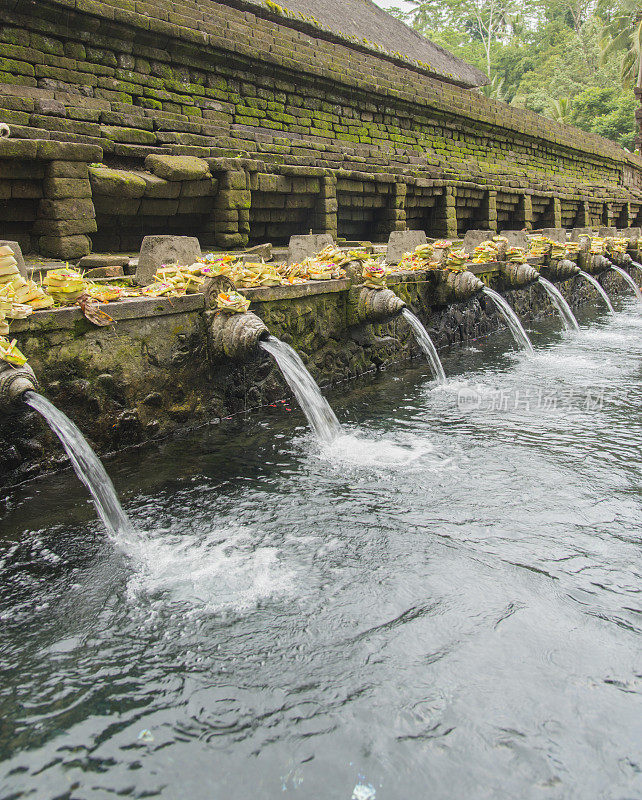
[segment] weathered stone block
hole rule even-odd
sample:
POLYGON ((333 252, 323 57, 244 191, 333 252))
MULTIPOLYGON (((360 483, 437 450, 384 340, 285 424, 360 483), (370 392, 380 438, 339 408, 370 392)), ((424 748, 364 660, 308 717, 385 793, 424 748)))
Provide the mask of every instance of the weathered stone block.
POLYGON ((486 229, 487 230, 470 230, 466 232, 463 241, 463 249, 470 253, 474 252, 474 249, 484 241, 492 239, 495 234, 494 231, 486 229))
POLYGON ((247 244, 247 236, 240 233, 216 233, 216 241, 219 246, 226 249, 233 249, 242 247, 247 244))
POLYGON ((145 192, 143 196, 158 199, 175 199, 180 195, 183 184, 178 181, 168 181, 150 173, 142 173, 137 173, 145 184, 145 192))
MULTIPOLYGON (((103 152, 101 147, 89 144, 82 144, 49 140, 37 140, 37 157, 44 160, 97 162, 102 160, 103 152)), ((2 157, 1 146, 0 148, 0 157, 2 157)))
POLYGON ((150 283, 157 269, 164 264, 179 264, 188 265, 196 261, 201 255, 200 243, 197 238, 184 236, 159 235, 144 237, 141 247, 135 279, 140 286, 150 283))
POLYGON ((95 219, 91 218, 84 218, 82 219, 63 219, 59 220, 51 219, 39 219, 35 221, 33 228, 34 235, 55 235, 59 237, 93 233, 97 231, 97 224, 95 219))
POLYGON ((508 247, 519 247, 528 251, 529 245, 528 235, 521 231, 508 230, 504 231, 501 231, 500 235, 508 240, 508 247))
MULTIPOLYGON (((122 277, 124 274, 123 266, 104 266, 85 270, 85 277, 90 278, 107 278, 122 277)), ((82 264, 78 266, 84 267, 82 264)), ((90 256, 86 257, 90 259, 90 256)))
POLYGON ((142 201, 138 198, 119 197, 104 195, 94 195, 94 202, 96 213, 101 214, 124 216, 132 216, 138 213, 142 201))
POLYGON ((60 100, 42 98, 34 100, 34 110, 36 114, 47 115, 52 115, 60 117, 66 117, 66 110, 64 105, 60 100))
POLYGON ((578 227, 572 229, 570 233, 570 241, 579 242, 582 236, 592 236, 597 232, 597 228, 585 227, 578 227))
POLYGON ((181 197, 178 206, 178 213, 183 214, 204 214, 209 212, 212 207, 212 199, 207 197, 181 197))
POLYGON ((46 196, 52 198, 82 198, 91 197, 92 193, 92 189, 89 180, 70 178, 54 178, 50 177, 44 180, 44 191, 46 196))
MULTIPOLYGON (((121 256, 110 254, 94 254, 83 257, 79 262, 78 268, 92 270, 100 268, 103 269, 120 269, 121 273, 116 273, 113 277, 123 274, 123 269, 129 265, 130 256, 121 256)), ((109 275, 104 276, 109 278, 109 275)))
POLYGON ((201 180, 210 177, 209 166, 205 160, 191 156, 182 156, 151 154, 145 158, 145 168, 159 177, 170 181, 201 180))
POLYGON ((90 253, 91 247, 91 243, 88 237, 83 235, 62 237, 54 236, 41 236, 39 240, 39 250, 43 255, 63 259, 68 259, 79 258, 90 253))
POLYGON ((334 244, 332 236, 328 234, 311 234, 307 235, 296 235, 291 237, 289 242, 287 260, 289 264, 299 262, 314 255, 327 246, 334 244))
POLYGON ((0 161, 0 179, 23 179, 34 180, 43 179, 45 174, 44 164, 36 162, 12 161, 0 161))
POLYGON ((269 243, 265 243, 247 249, 242 256, 243 261, 251 262, 255 262, 259 259, 266 261, 270 261, 272 258, 272 245, 269 243))
POLYGON ((251 195, 249 191, 233 190, 223 190, 218 192, 216 199, 216 204, 217 208, 228 209, 249 209, 251 206, 251 195))
POLYGON ((17 199, 39 199, 44 196, 43 185, 42 181, 16 180, 11 182, 11 184, 6 184, 5 188, 10 190, 11 197, 17 199))
POLYGON ((206 179, 208 180, 196 181, 185 181, 182 185, 180 195, 182 197, 204 197, 211 196, 215 193, 215 189, 217 185, 217 181, 214 179, 206 179))
POLYGON ((80 162, 53 161, 48 163, 47 176, 51 178, 63 178, 88 179, 88 165, 80 162))
POLYGON ((542 228, 542 234, 546 237, 550 239, 555 242, 565 243, 567 239, 566 236, 566 230, 562 228, 555 227, 555 228, 542 228))
POLYGON ((220 179, 220 184, 222 189, 237 190, 244 190, 248 188, 247 181, 247 174, 243 171, 228 171, 223 173, 220 179))
POLYGON ((314 199, 307 195, 290 195, 285 198, 285 209, 304 208, 311 208, 314 204, 314 199))
POLYGON ((101 166, 93 166, 88 169, 92 192, 97 195, 103 195, 121 198, 141 198, 146 192, 146 181, 136 173, 126 170, 114 169, 101 166))
POLYGON ((426 232, 417 230, 401 230, 391 232, 389 238, 386 253, 386 261, 391 264, 398 264, 405 252, 412 252, 418 246, 427 243, 426 232))
POLYGON ((12 159, 31 160, 35 159, 38 153, 40 142, 33 140, 22 140, 16 139, 0 138, 0 159, 12 159))
POLYGON ((88 218, 93 219, 95 215, 94 205, 91 200, 85 199, 70 198, 61 200, 47 199, 43 199, 40 203, 40 212, 39 216, 49 219, 75 219, 88 218))
POLYGON ((132 106, 130 113, 122 113, 102 111, 100 115, 100 121, 106 126, 116 126, 116 129, 121 129, 134 128, 149 131, 153 131, 153 120, 145 116, 141 113, 135 113, 142 110, 132 106))
POLYGON ((154 133, 149 131, 135 128, 114 126, 104 125, 100 125, 100 134, 111 141, 134 144, 145 145, 156 145, 156 137, 154 133))
POLYGON ((258 190, 262 192, 275 192, 277 189, 277 177, 279 176, 268 174, 262 174, 262 173, 258 175, 258 190))

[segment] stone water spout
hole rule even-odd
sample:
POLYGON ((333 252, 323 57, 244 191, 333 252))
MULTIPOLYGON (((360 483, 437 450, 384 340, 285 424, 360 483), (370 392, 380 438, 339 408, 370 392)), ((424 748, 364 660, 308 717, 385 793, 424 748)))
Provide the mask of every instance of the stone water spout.
POLYGON ((550 280, 557 281, 564 281, 577 276, 580 272, 580 267, 575 263, 569 259, 552 260, 551 263, 542 267, 541 271, 544 276, 550 280))
POLYGON ((406 307, 406 303, 392 291, 384 288, 380 289, 369 288, 365 286, 355 286, 350 291, 348 301, 348 324, 355 325, 384 322, 400 314, 406 307))
POLYGON ((435 288, 437 299, 440 304, 446 305, 457 302, 466 302, 475 296, 483 292, 484 284, 479 278, 470 271, 454 272, 447 270, 440 270, 436 273, 437 277, 437 284, 435 288))
POLYGON ((38 383, 35 374, 29 365, 25 365, 20 367, 15 367, 4 361, 0 361, 0 412, 6 413, 20 402, 25 392, 38 390, 38 383))
POLYGON ((585 271, 592 275, 598 275, 605 271, 610 269, 612 265, 609 259, 602 255, 595 255, 593 254, 587 259, 585 271))
POLYGON ((625 267, 633 267, 637 265, 637 263, 634 259, 629 253, 624 253, 626 254, 622 254, 620 264, 618 265, 625 267))
POLYGON ((501 272, 511 288, 523 287, 535 283, 539 278, 539 273, 535 268, 530 265, 525 263, 521 264, 508 262, 503 262, 501 268, 501 272))
POLYGON ((236 288, 233 282, 225 276, 217 276, 205 282, 203 289, 205 301, 205 316, 210 358, 216 362, 231 359, 237 361, 246 361, 257 353, 260 342, 266 340, 270 335, 267 327, 257 315, 249 311, 242 313, 227 313, 216 310, 216 298, 220 292, 234 290, 236 288))
POLYGON ((208 336, 210 355, 214 361, 229 359, 237 361, 245 361, 257 352, 260 342, 266 340, 270 335, 267 327, 259 317, 251 312, 229 314, 224 312, 207 312, 208 323, 208 336))

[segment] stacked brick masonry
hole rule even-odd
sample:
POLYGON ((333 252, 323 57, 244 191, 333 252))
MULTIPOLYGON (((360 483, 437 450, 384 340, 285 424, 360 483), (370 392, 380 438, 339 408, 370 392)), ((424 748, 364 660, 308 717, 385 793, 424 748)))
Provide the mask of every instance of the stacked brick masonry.
MULTIPOLYGON (((148 152, 192 154, 207 158, 252 157, 254 169, 231 165, 222 169, 210 219, 198 221, 221 246, 243 245, 249 238, 286 238, 293 228, 384 235, 407 224, 406 205, 412 221, 426 219, 437 233, 450 234, 482 223, 512 227, 553 221, 560 213, 567 226, 597 217, 635 220, 641 201, 639 161, 608 141, 558 125, 551 120, 494 102, 411 67, 321 35, 312 25, 297 24, 240 2, 234 6, 208 0, 146 3, 133 0, 49 0, 5 0, 0 11, 0 119, 11 124, 13 137, 99 146, 103 154, 91 158, 116 166, 139 170, 148 152), (306 168, 301 175, 287 177, 287 168, 306 168)), ((82 237, 66 243, 68 252, 85 250, 96 225, 86 175, 50 175, 68 184, 36 188, 38 176, 29 190, 42 196, 20 197, 18 186, 0 190, 25 205, 23 227, 38 223, 28 232, 43 251, 63 253, 48 236, 82 237), (40 217, 62 222, 66 201, 71 221, 87 217, 87 227, 39 223, 40 217), (49 199, 58 201, 54 208, 41 204, 49 199)), ((101 211, 102 238, 107 241, 111 229, 101 211)), ((117 213, 109 224, 119 228, 117 213)), ((198 211, 210 214, 202 201, 198 211)))

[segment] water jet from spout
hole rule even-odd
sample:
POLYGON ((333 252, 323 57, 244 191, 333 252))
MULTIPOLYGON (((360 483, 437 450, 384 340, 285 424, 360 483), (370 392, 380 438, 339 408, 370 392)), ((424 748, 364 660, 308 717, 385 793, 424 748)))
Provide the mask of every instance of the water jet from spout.
POLYGON ((534 354, 534 350, 531 342, 529 338, 515 313, 504 298, 498 293, 486 286, 482 293, 491 298, 504 318, 516 342, 519 346, 530 354, 534 354))
POLYGON ((570 307, 565 299, 555 285, 544 278, 540 276, 538 280, 549 296, 553 304, 559 313, 567 330, 579 331, 579 326, 575 317, 570 307))
POLYGON ((118 542, 133 538, 134 532, 130 522, 120 504, 112 483, 102 464, 77 427, 71 420, 44 397, 36 392, 28 390, 22 396, 25 403, 42 415, 49 426, 59 438, 71 462, 78 477, 89 491, 99 516, 110 534, 118 542))
POLYGON ((611 264, 611 268, 618 274, 623 278, 633 291, 639 301, 642 303, 642 293, 640 289, 634 279, 622 268, 614 264, 611 264))
POLYGON ((614 314, 615 312, 611 302, 607 294, 604 289, 598 281, 591 275, 584 271, 580 270, 579 275, 581 276, 594 286, 606 304, 610 313, 614 314))
POLYGON ((293 392, 313 431, 319 440, 325 443, 331 442, 342 434, 342 428, 337 418, 329 404, 322 394, 319 387, 294 349, 274 336, 260 341, 259 346, 273 357, 293 392))
POLYGON ((430 364, 434 375, 440 385, 446 384, 447 380, 444 370, 435 346, 424 326, 420 321, 408 308, 404 308, 402 314, 412 329, 419 345, 424 353, 430 364))

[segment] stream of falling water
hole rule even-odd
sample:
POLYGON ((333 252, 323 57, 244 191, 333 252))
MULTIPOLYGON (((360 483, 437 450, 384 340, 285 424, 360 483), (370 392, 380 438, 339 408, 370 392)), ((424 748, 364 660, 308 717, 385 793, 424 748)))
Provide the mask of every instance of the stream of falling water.
POLYGON ((289 385, 317 438, 323 442, 328 443, 337 438, 342 432, 341 426, 336 416, 300 357, 294 349, 274 336, 270 336, 265 340, 260 342, 260 347, 270 354, 275 360, 289 385))
POLYGON ((121 506, 111 481, 102 464, 76 425, 62 412, 43 396, 33 391, 26 391, 23 396, 24 402, 43 416, 49 426, 58 437, 71 461, 77 476, 88 489, 99 516, 110 534, 124 543, 131 542, 134 532, 130 522, 121 506))
POLYGON ((541 276, 538 281, 543 288, 544 288, 561 317, 567 330, 572 330, 579 331, 579 326, 575 317, 570 307, 565 299, 559 291, 556 286, 541 276))
POLYGON ((515 313, 504 298, 500 294, 485 286, 483 293, 491 298, 504 318, 517 344, 531 354, 535 353, 532 344, 528 336, 515 313))
POLYGON ((444 385, 448 381, 436 348, 433 342, 425 328, 418 318, 408 309, 404 307, 402 314, 412 329, 419 345, 426 356, 431 366, 433 372, 439 384, 444 385))
POLYGON ((581 276, 593 285, 596 289, 606 304, 611 314, 614 314, 615 312, 611 302, 606 292, 599 282, 591 275, 583 271, 580 271, 579 274, 581 276))
POLYGON ((618 266, 612 264, 611 268, 623 278, 627 283, 633 291, 639 301, 642 302, 642 293, 640 289, 634 279, 625 270, 618 266))

